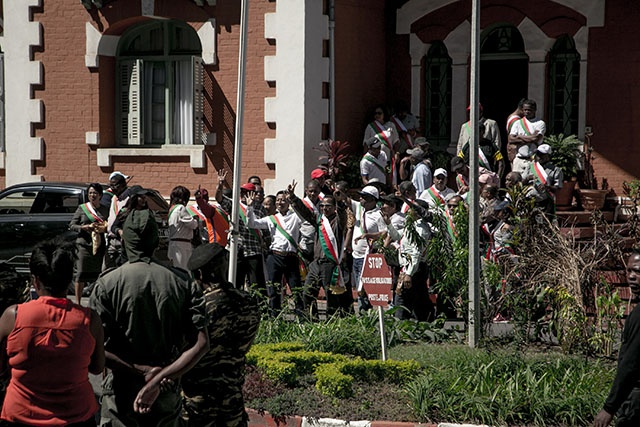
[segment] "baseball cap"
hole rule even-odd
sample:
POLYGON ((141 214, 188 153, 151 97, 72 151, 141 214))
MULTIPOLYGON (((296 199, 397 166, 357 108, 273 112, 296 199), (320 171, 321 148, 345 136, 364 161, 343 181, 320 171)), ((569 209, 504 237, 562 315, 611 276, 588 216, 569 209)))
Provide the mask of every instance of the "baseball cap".
POLYGON ((123 174, 122 172, 118 171, 113 171, 109 176, 109 180, 113 179, 118 176, 119 176, 126 180, 129 179, 129 176, 123 174))
POLYGON ((427 148, 430 144, 425 137, 417 137, 414 141, 414 145, 421 147, 427 146, 427 148))
POLYGON ((417 147, 412 149, 407 150, 407 154, 416 159, 421 160, 424 158, 425 154, 425 153, 421 148, 417 147))
POLYGON ((445 178, 449 176, 448 175, 447 171, 443 168, 440 168, 436 169, 433 175, 434 176, 444 175, 445 178))
POLYGON ((377 148, 381 146, 381 142, 380 139, 374 136, 374 137, 369 138, 366 142, 366 146, 370 148, 377 148))
POLYGON ((358 192, 358 194, 363 195, 371 196, 377 200, 379 199, 379 192, 377 188, 371 185, 366 185, 362 190, 358 192))
POLYGON ((536 151, 542 154, 551 154, 552 150, 549 144, 541 144, 537 149, 536 151))
POLYGON ((325 171, 319 168, 317 168, 311 171, 311 179, 318 179, 324 177, 325 173, 325 171))
POLYGON ((464 167, 464 163, 463 159, 457 156, 456 156, 451 159, 451 167, 452 171, 456 171, 463 168, 464 167))
POLYGON ((254 184, 250 183, 244 183, 246 184, 242 184, 240 188, 243 190, 250 191, 256 191, 256 187, 254 184))

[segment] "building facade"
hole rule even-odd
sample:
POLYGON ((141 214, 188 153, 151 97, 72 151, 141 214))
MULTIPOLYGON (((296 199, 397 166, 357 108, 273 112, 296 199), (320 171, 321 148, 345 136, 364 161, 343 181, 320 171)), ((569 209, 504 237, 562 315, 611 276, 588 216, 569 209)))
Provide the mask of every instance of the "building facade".
MULTIPOLYGON (((176 185, 213 187, 217 170, 233 168, 240 27, 240 0, 3 0, 0 57, 2 67, 0 187, 32 180, 104 181, 114 169, 133 176, 133 183, 156 188, 166 195, 176 185)), ((407 103, 421 121, 423 131, 432 144, 446 150, 456 139, 469 101, 470 29, 471 0, 250 0, 243 135, 242 177, 261 175, 270 194, 284 187, 293 180, 304 181, 319 162, 318 142, 329 137, 350 142, 358 151, 373 105, 407 103)), ((632 0, 538 0, 482 0, 480 96, 486 115, 502 125, 521 97, 536 99, 539 116, 547 122, 548 133, 576 134, 581 138, 590 130, 597 178, 607 178, 611 187, 620 194, 622 182, 639 176, 636 165, 640 159, 635 137, 640 131, 640 82, 640 46, 634 39, 636 21, 640 18, 640 4, 632 0)))

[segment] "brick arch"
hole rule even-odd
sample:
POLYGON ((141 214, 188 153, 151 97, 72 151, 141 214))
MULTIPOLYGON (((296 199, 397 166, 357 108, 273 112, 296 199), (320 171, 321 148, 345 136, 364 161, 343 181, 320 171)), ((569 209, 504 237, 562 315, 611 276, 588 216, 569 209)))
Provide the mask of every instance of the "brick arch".
MULTIPOLYGON (((535 2, 517 1, 511 2, 505 1, 497 2, 483 6, 481 10, 481 27, 484 28, 496 22, 509 22, 517 27, 525 18, 529 19, 545 33, 549 38, 555 38, 563 34, 574 35, 579 29, 587 24, 587 18, 576 10, 549 0, 539 0, 535 2)), ((435 40, 443 40, 464 21, 469 21, 471 17, 471 0, 463 0, 446 5, 423 16, 412 23, 409 31, 415 34, 425 43, 429 43, 435 40)))

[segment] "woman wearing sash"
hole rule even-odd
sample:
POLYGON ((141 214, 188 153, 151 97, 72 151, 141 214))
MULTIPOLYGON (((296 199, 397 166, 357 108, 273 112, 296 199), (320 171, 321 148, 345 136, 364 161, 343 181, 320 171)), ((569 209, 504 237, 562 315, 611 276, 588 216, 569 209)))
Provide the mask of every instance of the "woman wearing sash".
POLYGON ((103 195, 102 184, 93 183, 88 186, 87 191, 89 202, 79 206, 74 215, 69 225, 70 230, 79 233, 76 240, 77 256, 74 277, 76 302, 80 304, 85 283, 92 282, 96 280, 101 271, 106 247, 105 241, 106 223, 109 211, 107 207, 99 203, 103 195))
POLYGON ((395 163, 399 161, 399 153, 396 153, 397 144, 399 140, 398 132, 395 125, 389 121, 387 111, 383 105, 377 105, 374 110, 374 120, 366 126, 364 134, 363 144, 376 135, 382 144, 381 150, 385 153, 389 163, 392 168, 392 180, 389 184, 396 184, 395 169, 395 163))

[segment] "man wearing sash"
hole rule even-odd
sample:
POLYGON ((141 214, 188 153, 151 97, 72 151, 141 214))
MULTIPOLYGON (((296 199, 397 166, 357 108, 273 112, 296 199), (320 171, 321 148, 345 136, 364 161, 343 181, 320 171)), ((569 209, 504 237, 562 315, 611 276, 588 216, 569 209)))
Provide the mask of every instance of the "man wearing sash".
POLYGON ((254 192, 248 193, 246 198, 247 206, 247 226, 251 228, 268 230, 271 236, 270 252, 266 260, 268 277, 267 292, 271 314, 275 315, 281 310, 282 304, 281 282, 285 277, 295 301, 296 314, 301 317, 304 312, 304 302, 302 296, 301 281, 299 260, 300 252, 299 244, 302 221, 293 211, 289 209, 290 205, 286 194, 294 191, 297 182, 293 181, 288 187, 287 191, 279 191, 276 195, 277 214, 262 218, 257 218, 254 211, 254 192))
POLYGON ((411 177, 411 181, 416 189, 417 194, 421 194, 425 190, 431 186, 433 181, 431 169, 428 164, 428 160, 425 159, 426 153, 421 148, 417 147, 406 152, 410 155, 410 161, 414 168, 411 177))
POLYGON ((352 284, 358 289, 360 310, 372 308, 361 285, 360 278, 365 258, 371 248, 372 243, 380 237, 386 230, 386 225, 384 221, 380 209, 376 206, 379 199, 379 192, 377 188, 373 186, 366 186, 359 193, 360 197, 359 201, 352 200, 352 204, 351 208, 355 216, 355 223, 350 247, 352 251, 353 260, 352 277, 352 284))
POLYGON ((365 142, 368 150, 360 162, 360 171, 363 184, 366 186, 371 178, 376 178, 383 184, 387 184, 387 169, 388 159, 386 154, 381 149, 382 142, 375 135, 365 142))
POLYGON ((524 117, 514 122, 509 133, 508 140, 508 153, 509 161, 513 161, 519 147, 525 144, 529 146, 530 152, 534 152, 539 144, 541 144, 546 132, 546 125, 544 121, 536 117, 537 103, 531 99, 524 100, 522 109, 524 117))
POLYGON ((448 174, 446 170, 442 168, 438 168, 435 172, 434 177, 434 184, 420 194, 419 199, 426 201, 431 208, 436 208, 445 209, 447 199, 454 195, 456 191, 446 186, 448 174))
POLYGON ((286 194, 296 214, 307 223, 314 224, 316 229, 316 236, 313 255, 313 260, 309 265, 304 287, 304 301, 306 311, 312 310, 312 316, 317 317, 317 307, 314 303, 317 299, 320 287, 324 288, 327 301, 327 317, 336 313, 340 307, 339 295, 345 292, 346 288, 340 268, 344 252, 344 239, 347 233, 347 211, 343 208, 338 208, 335 198, 330 195, 325 196, 318 206, 319 211, 314 211, 307 208, 305 203, 292 192, 286 194))
POLYGON ((547 144, 541 144, 536 151, 536 161, 531 164, 531 172, 533 180, 532 184, 535 191, 533 193, 537 206, 541 207, 546 213, 554 213, 555 207, 555 192, 563 186, 563 173, 561 169, 553 164, 551 160, 551 147, 547 144))
POLYGON ((417 192, 415 187, 412 182, 408 181, 404 181, 399 184, 398 188, 399 196, 406 201, 402 204, 401 211, 404 215, 407 213, 410 207, 407 202, 413 202, 417 197, 417 192))
MULTIPOLYGON (((480 116, 479 123, 481 130, 479 134, 481 137, 489 140, 498 147, 498 151, 501 149, 502 145, 499 127, 496 121, 491 119, 485 118, 483 115, 483 109, 481 104, 479 104, 479 112, 480 116)), ((469 118, 471 106, 468 106, 467 110, 467 115, 468 121, 461 126, 456 152, 459 153, 465 145, 470 143, 473 135, 473 130, 469 118)))

